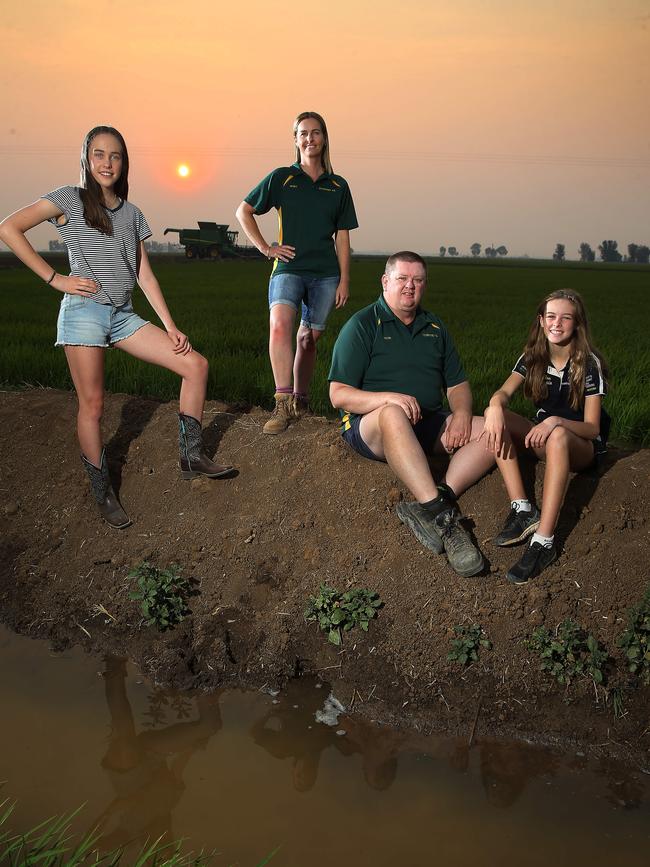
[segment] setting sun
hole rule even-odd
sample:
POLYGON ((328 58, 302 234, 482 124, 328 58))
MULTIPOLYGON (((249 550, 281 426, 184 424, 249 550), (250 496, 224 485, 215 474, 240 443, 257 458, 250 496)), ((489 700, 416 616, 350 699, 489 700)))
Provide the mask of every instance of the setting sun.
POLYGON ((177 173, 180 177, 185 178, 189 176, 190 170, 188 166, 184 164, 180 164, 177 169, 177 173))

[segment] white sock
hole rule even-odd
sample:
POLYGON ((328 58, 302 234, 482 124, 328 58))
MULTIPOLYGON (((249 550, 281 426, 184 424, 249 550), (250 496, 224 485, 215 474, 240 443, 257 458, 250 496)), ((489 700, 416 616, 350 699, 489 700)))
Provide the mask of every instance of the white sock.
POLYGON ((551 548, 553 544, 554 539, 554 535, 549 537, 542 535, 538 533, 534 533, 531 539, 531 546, 535 541, 546 548, 551 548))
POLYGON ((521 499, 517 500, 511 500, 511 508, 516 510, 518 512, 527 512, 532 510, 532 506, 529 500, 525 499, 521 499))

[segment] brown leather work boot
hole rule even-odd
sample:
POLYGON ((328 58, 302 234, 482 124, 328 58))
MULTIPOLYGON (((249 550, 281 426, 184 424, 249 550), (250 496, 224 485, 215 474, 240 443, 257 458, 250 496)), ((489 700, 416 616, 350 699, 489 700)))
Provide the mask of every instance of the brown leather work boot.
POLYGON ((275 396, 276 405, 269 419, 263 427, 263 433, 273 435, 278 434, 286 430, 293 416, 294 404, 293 394, 276 393, 275 396))
POLYGON ((298 420, 304 416, 312 415, 309 405, 308 399, 294 395, 293 398, 293 417, 298 420))

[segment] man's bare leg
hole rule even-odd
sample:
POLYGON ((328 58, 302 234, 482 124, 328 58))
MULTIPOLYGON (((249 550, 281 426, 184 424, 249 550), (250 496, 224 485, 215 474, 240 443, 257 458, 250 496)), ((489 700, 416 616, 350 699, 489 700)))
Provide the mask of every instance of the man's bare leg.
MULTIPOLYGON (((486 449, 483 442, 477 442, 478 437, 482 431, 484 422, 483 418, 475 416, 472 421, 471 441, 456 451, 451 457, 445 477, 444 482, 449 485, 458 497, 474 484, 495 465, 495 456, 486 449)), ((434 447, 434 453, 446 453, 445 436, 448 420, 447 420, 434 447)))
POLYGON ((432 476, 426 456, 415 434, 410 421, 402 408, 394 404, 388 404, 362 416, 359 429, 362 439, 378 458, 385 459, 397 476, 409 489, 418 502, 425 503, 438 497, 438 490, 432 476))
POLYGON ((391 468, 417 499, 415 503, 399 503, 397 507, 398 518, 408 526, 420 542, 435 553, 445 552, 452 568, 459 574, 466 577, 477 574, 483 567, 483 559, 467 532, 458 521, 459 513, 447 498, 441 494, 433 479, 426 456, 415 434, 410 421, 402 408, 392 403, 362 416, 359 429, 362 439, 378 458, 385 458, 391 468))

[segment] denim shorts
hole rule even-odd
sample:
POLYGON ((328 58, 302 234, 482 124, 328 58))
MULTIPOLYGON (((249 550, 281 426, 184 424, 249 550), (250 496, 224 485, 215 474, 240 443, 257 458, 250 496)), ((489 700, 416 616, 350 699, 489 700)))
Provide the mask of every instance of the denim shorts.
POLYGON ((327 318, 335 302, 337 288, 341 279, 337 276, 321 277, 281 272, 271 276, 269 283, 269 309, 278 304, 285 304, 297 311, 301 304, 301 324, 308 328, 320 331, 324 331, 327 318))
MULTIPOLYGON (((415 435, 426 454, 431 453, 435 444, 450 413, 444 409, 436 412, 428 413, 414 426, 415 435)), ((349 428, 341 433, 348 445, 361 456, 372 460, 385 462, 384 458, 377 457, 362 438, 359 428, 362 416, 356 416, 351 420, 349 428)))
POLYGON ((69 345, 107 347, 129 337, 148 322, 133 312, 131 300, 119 307, 99 303, 88 297, 66 293, 62 299, 57 324, 57 337, 55 346, 69 345))

